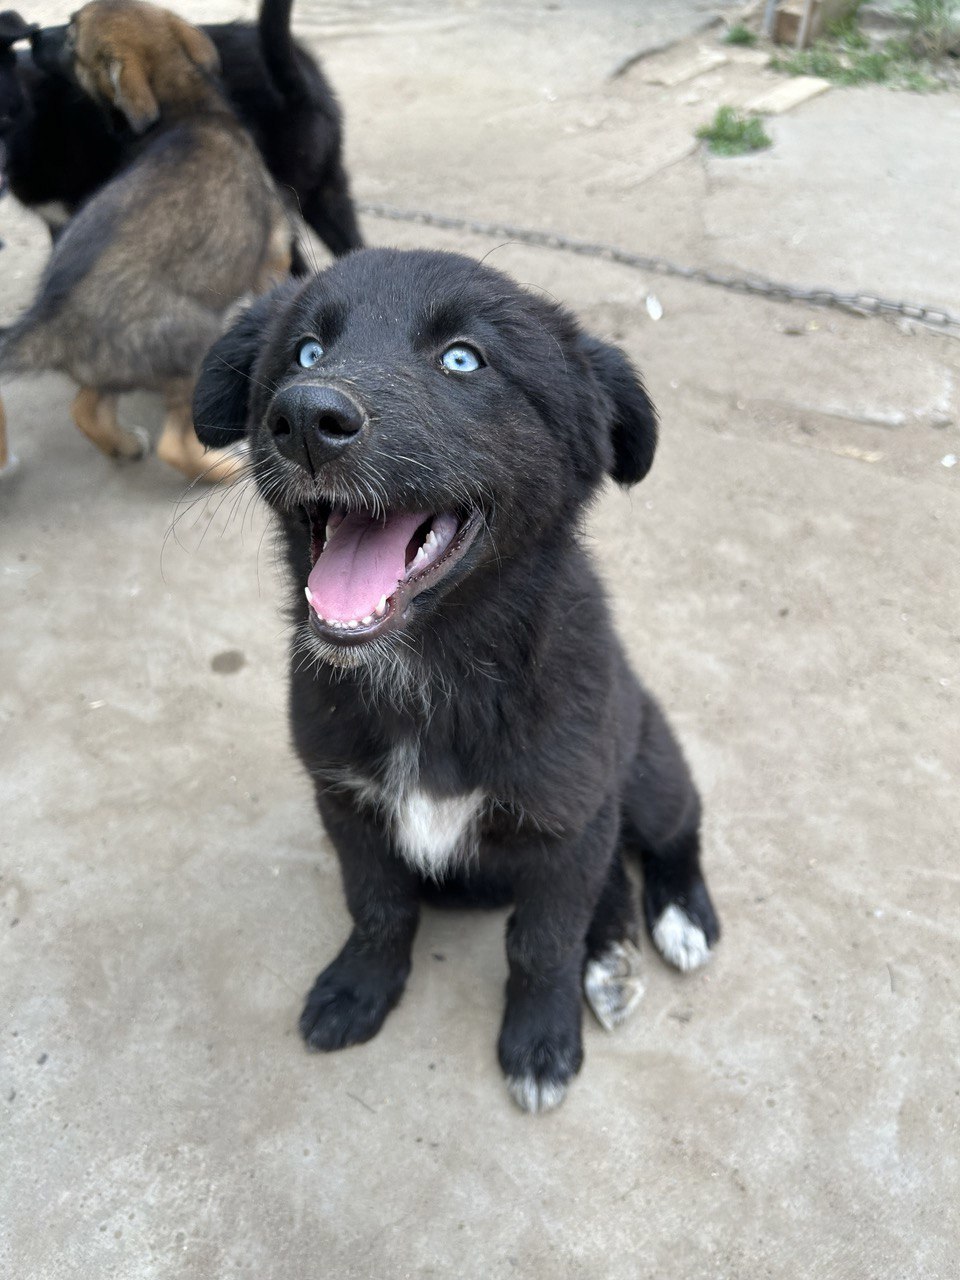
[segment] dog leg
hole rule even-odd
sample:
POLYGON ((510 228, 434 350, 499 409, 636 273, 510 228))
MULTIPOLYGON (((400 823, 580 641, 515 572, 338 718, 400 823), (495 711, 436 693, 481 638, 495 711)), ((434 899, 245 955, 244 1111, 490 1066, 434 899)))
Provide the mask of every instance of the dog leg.
POLYGON ((296 241, 290 224, 285 217, 272 231, 267 246, 263 263, 258 274, 255 292, 259 294, 267 293, 291 274, 296 246, 296 241))
POLYGON ((117 417, 117 396, 104 394, 92 387, 81 387, 73 402, 72 413, 76 426, 108 457, 132 459, 142 458, 149 451, 149 440, 144 432, 127 430, 120 426, 117 417))
POLYGON ((369 1040, 378 1032, 389 1012, 399 1002, 409 973, 411 949, 419 918, 418 882, 415 873, 391 851, 387 836, 373 817, 359 812, 343 800, 320 793, 317 799, 325 826, 337 849, 348 907, 354 921, 353 931, 337 958, 320 974, 306 1001, 300 1021, 300 1031, 309 1048, 328 1051, 369 1040))
POLYGON ((591 1010, 605 1030, 612 1031, 630 1016, 642 998, 645 988, 642 976, 641 955, 636 945, 637 929, 633 895, 619 851, 611 863, 606 882, 591 923, 587 938, 587 960, 583 981, 584 993, 591 1010))
POLYGON ((617 833, 616 807, 609 802, 577 839, 544 851, 542 843, 525 858, 521 851, 512 854, 516 908, 507 925, 507 949, 509 967, 505 1011, 497 1052, 511 1097, 524 1111, 537 1112, 553 1109, 563 1100, 569 1083, 582 1064, 582 982, 587 951, 586 937, 602 891, 617 833))
POLYGON ((206 450, 197 437, 193 422, 189 397, 184 399, 179 395, 169 394, 166 398, 167 412, 155 452, 161 460, 191 479, 202 479, 211 483, 230 483, 246 469, 246 458, 228 450, 206 450))
POLYGON ((291 250, 290 275, 296 278, 300 279, 313 274, 313 268, 306 255, 307 244, 305 237, 294 241, 291 250))
POLYGON ((632 778, 628 781, 623 798, 623 846, 639 856, 644 878, 643 903, 646 922, 656 948, 667 962, 685 972, 705 964, 721 930, 700 866, 700 802, 678 745, 658 706, 650 702, 646 710, 644 728, 632 778))
POLYGON ((348 180, 342 165, 338 164, 332 171, 320 191, 312 193, 305 201, 302 212, 303 217, 336 258, 363 246, 364 242, 357 222, 356 213, 350 194, 348 180))

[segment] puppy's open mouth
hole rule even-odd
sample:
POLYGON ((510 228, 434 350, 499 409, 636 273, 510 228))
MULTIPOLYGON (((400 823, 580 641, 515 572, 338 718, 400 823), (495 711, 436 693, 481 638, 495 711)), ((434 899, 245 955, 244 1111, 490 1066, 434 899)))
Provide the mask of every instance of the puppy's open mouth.
POLYGON ((311 512, 312 569, 305 589, 313 630, 328 642, 356 646, 402 624, 408 604, 423 591, 436 585, 452 571, 473 541, 484 518, 478 509, 463 517, 447 512, 396 512, 383 515, 334 509, 311 512))

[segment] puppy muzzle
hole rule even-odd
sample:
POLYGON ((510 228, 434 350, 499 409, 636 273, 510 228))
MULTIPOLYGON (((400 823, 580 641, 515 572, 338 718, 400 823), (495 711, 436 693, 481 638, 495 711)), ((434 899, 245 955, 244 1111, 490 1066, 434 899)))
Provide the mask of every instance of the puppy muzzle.
POLYGON ((266 426, 280 455, 314 475, 325 466, 341 457, 360 437, 368 423, 367 415, 352 398, 335 387, 322 384, 300 383, 285 387, 274 396, 266 416, 266 426))

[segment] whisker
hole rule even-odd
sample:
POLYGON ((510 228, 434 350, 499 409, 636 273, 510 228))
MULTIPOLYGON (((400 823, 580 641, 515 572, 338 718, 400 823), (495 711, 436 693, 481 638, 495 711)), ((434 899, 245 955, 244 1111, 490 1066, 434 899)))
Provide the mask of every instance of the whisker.
MULTIPOLYGON (((214 352, 219 362, 227 368, 272 394, 278 389, 278 384, 271 385, 256 378, 245 370, 239 368, 233 365, 218 353, 214 352)), ((198 424, 202 426, 206 424, 198 424)))
POLYGON ((286 189, 291 193, 296 204, 300 219, 303 234, 297 236, 298 245, 306 249, 306 253, 315 274, 319 274, 321 270, 312 240, 312 231, 304 216, 299 192, 290 184, 284 184, 286 189))

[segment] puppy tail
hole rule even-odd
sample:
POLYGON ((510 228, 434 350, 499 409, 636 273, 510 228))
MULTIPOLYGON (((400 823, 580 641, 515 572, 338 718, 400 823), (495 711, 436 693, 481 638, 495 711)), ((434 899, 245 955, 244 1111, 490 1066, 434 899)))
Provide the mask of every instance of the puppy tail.
POLYGON ((277 89, 291 105, 308 101, 310 97, 309 87, 298 64, 296 47, 292 37, 290 21, 293 0, 262 0, 258 21, 259 36, 262 54, 270 75, 277 89))
POLYGON ((34 329, 22 320, 11 326, 0 328, 0 374, 20 374, 41 371, 58 367, 58 362, 52 358, 52 346, 43 329, 34 329))
POLYGON ((0 373, 15 373, 21 371, 17 350, 16 326, 5 326, 0 329, 0 373))

